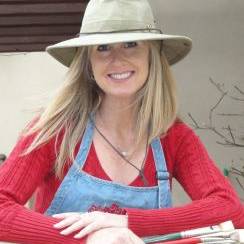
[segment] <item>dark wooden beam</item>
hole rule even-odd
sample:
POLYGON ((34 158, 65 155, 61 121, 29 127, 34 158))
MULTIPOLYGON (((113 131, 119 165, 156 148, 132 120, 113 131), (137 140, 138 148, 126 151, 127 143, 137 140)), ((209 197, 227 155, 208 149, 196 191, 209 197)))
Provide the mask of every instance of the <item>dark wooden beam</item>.
POLYGON ((40 3, 87 3, 90 1, 86 0, 1 0, 1 3, 0 4, 16 4, 29 3, 33 4, 40 3))
POLYGON ((2 4, 1 2, 0 9, 0 14, 1 16, 12 15, 18 15, 43 14, 53 14, 74 13, 79 13, 84 12, 86 5, 85 3, 71 3, 73 4, 67 3, 61 3, 57 4, 53 3, 49 3, 41 4, 43 3, 35 4, 10 4, 2 4))
POLYGON ((55 36, 20 36, 8 37, 10 36, 0 38, 0 42, 1 48, 4 44, 5 46, 10 45, 16 45, 16 43, 21 44, 25 44, 50 43, 60 42, 61 41, 73 38, 75 36, 71 35, 59 35, 55 36))
POLYGON ((49 46, 45 43, 43 44, 31 44, 33 45, 27 44, 10 45, 5 45, 1 46, 1 52, 30 52, 41 51, 45 51, 46 46, 49 46))
POLYGON ((69 35, 74 35, 78 33, 80 29, 80 25, 60 25, 54 26, 49 25, 45 26, 37 26, 13 27, 0 27, 0 39, 1 37, 12 36, 26 36, 51 35, 64 35, 62 34, 69 35))
POLYGON ((41 15, 13 16, 9 17, 10 16, 1 16, 0 14, 0 27, 22 26, 49 25, 56 25, 75 24, 73 25, 81 24, 81 13, 71 13, 73 14, 67 13, 63 13, 65 14, 55 15, 51 14, 41 15))
POLYGON ((46 46, 65 40, 72 38, 79 32, 81 22, 88 0, 0 0, 0 52, 19 52, 44 51, 46 46))

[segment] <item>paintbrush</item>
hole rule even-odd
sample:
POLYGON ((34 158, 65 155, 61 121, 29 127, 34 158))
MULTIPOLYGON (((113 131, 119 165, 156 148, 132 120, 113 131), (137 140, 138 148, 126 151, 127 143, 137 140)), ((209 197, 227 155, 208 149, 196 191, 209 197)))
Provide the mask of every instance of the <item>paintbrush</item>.
POLYGON ((218 237, 229 238, 234 241, 241 243, 244 243, 244 230, 238 229, 236 229, 232 231, 223 231, 211 234, 210 234, 199 236, 200 238, 203 237, 218 237))
POLYGON ((226 221, 228 222, 224 222, 218 225, 206 227, 195 229, 185 231, 174 233, 164 235, 154 236, 147 237, 143 238, 144 243, 152 243, 166 241, 179 240, 177 239, 189 238, 198 236, 203 235, 216 233, 220 231, 227 231, 234 230, 234 227, 231 221, 226 221))
POLYGON ((214 241, 210 241, 212 240, 204 242, 202 243, 211 244, 220 244, 227 243, 225 244, 229 243, 227 244, 237 243, 237 242, 232 240, 226 239, 225 240, 221 240, 217 241, 218 240, 214 241))
POLYGON ((220 237, 210 237, 204 238, 194 237, 192 238, 188 238, 176 240, 172 241, 160 242, 153 243, 156 244, 190 244, 207 243, 223 243, 223 241, 230 241, 234 243, 232 240, 220 237))

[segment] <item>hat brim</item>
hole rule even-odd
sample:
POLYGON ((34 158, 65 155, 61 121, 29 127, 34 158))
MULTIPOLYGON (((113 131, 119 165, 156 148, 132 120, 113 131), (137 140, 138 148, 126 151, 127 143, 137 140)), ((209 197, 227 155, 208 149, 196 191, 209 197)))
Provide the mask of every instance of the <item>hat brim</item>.
POLYGON ((47 47, 46 51, 58 61, 64 65, 69 67, 75 55, 76 51, 78 47, 87 46, 106 44, 111 44, 123 42, 137 41, 150 40, 163 40, 163 47, 162 49, 167 58, 170 65, 174 64, 184 58, 188 54, 191 49, 192 45, 192 40, 185 36, 171 35, 152 33, 113 33, 107 34, 97 34, 81 35, 78 37, 61 42, 47 47))

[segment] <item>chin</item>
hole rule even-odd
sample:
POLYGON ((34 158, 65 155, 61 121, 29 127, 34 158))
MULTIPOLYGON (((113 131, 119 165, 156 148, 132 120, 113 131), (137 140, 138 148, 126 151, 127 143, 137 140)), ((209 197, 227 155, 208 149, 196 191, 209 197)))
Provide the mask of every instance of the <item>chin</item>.
POLYGON ((128 93, 128 91, 124 92, 119 92, 106 94, 109 96, 111 96, 111 97, 120 99, 123 98, 125 99, 134 98, 136 94, 136 92, 132 92, 128 93))

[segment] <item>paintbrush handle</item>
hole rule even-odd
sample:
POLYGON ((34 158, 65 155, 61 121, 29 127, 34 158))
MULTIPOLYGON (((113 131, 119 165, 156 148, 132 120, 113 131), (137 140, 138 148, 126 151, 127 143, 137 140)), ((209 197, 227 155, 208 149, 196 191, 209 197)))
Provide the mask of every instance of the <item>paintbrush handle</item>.
POLYGON ((155 244, 193 244, 202 243, 201 240, 202 239, 196 238, 185 238, 187 239, 183 239, 171 241, 162 242, 152 243, 155 244))
MULTIPOLYGON (((162 242, 157 242, 153 244, 189 244, 206 243, 225 243, 226 240, 227 242, 227 239, 219 237, 202 238, 199 238, 196 237, 192 238, 187 238, 178 240, 162 242)), ((232 240, 230 239, 228 240, 231 244, 232 242, 232 240)))
POLYGON ((182 239, 181 233, 171 233, 173 234, 168 234, 160 236, 156 236, 148 237, 143 238, 143 241, 146 243, 151 243, 160 242, 174 240, 182 239))

